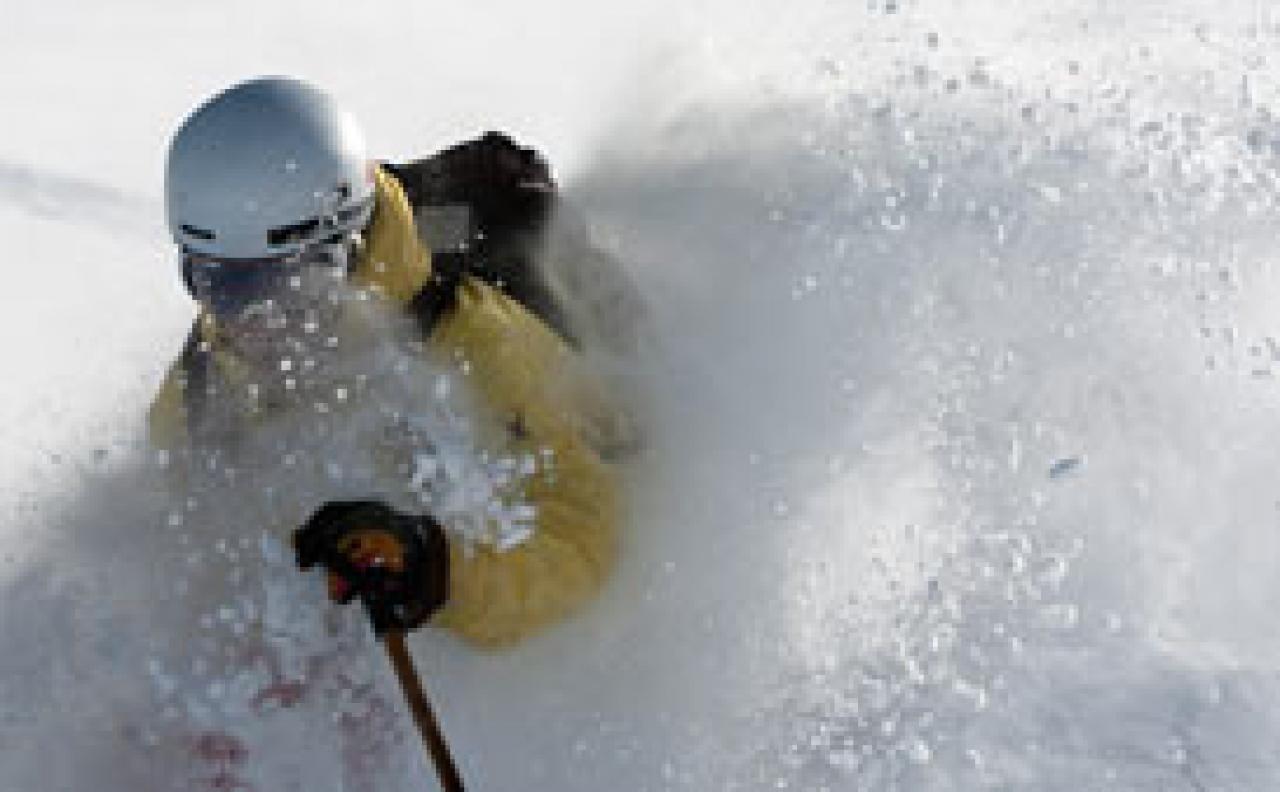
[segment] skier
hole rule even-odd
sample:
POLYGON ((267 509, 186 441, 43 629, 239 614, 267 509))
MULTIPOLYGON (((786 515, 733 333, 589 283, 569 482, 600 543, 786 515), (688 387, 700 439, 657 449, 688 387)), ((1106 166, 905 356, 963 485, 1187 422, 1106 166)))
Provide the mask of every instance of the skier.
MULTIPOLYGON (((303 408, 302 384, 280 375, 281 360, 302 348, 323 367, 327 350, 341 347, 347 302, 337 297, 353 288, 413 320, 423 358, 451 368, 470 385, 477 415, 495 429, 501 446, 553 460, 553 474, 526 477, 514 485, 535 516, 533 530, 515 547, 501 548, 466 540, 431 513, 408 513, 374 497, 316 503, 311 517, 292 534, 299 563, 327 567, 333 599, 363 601, 378 632, 439 625, 482 647, 505 647, 573 612, 603 584, 614 561, 621 502, 616 462, 636 447, 634 421, 578 363, 578 331, 540 264, 560 201, 548 167, 537 153, 493 132, 423 160, 399 165, 370 161, 355 122, 325 92, 298 80, 269 76, 234 85, 196 109, 176 132, 169 151, 165 189, 168 227, 180 250, 183 280, 201 309, 187 342, 153 402, 149 420, 153 443, 166 450, 230 442, 259 426, 261 417, 303 408)), ((576 249, 585 262, 608 261, 571 223, 557 249, 576 249)))

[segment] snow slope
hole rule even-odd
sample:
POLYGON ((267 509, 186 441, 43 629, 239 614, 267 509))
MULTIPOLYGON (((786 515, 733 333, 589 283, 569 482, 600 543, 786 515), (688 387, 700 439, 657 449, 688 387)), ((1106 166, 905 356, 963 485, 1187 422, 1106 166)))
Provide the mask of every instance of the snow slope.
POLYGON ((323 81, 354 106, 379 152, 406 156, 495 125, 547 148, 603 240, 627 260, 655 307, 660 343, 648 370, 657 432, 633 475, 633 519, 623 567, 600 603, 571 623, 507 655, 479 656, 442 635, 419 634, 413 644, 465 774, 476 789, 1265 790, 1280 784, 1280 633, 1269 607, 1277 595, 1277 334, 1275 304, 1276 71, 1267 58, 1280 34, 1280 16, 1256 3, 958 3, 879 0, 858 4, 528 7, 493 3, 442 13, 407 4, 375 4, 357 19, 336 5, 244 4, 180 15, 159 4, 26 4, 3 12, 0 96, 13 111, 0 139, 0 219, 15 264, 0 335, 12 372, 0 410, 5 441, 0 616, 0 788, 40 790, 219 788, 237 777, 257 789, 432 789, 396 704, 394 686, 356 615, 318 608, 318 581, 291 573, 278 545, 238 526, 147 494, 156 460, 134 450, 139 417, 190 316, 159 228, 158 177, 167 133, 195 98, 248 73, 289 72, 323 81), (279 639, 273 662, 302 664, 317 684, 297 702, 282 688, 266 708, 251 705, 263 680, 235 625, 259 620, 279 639))

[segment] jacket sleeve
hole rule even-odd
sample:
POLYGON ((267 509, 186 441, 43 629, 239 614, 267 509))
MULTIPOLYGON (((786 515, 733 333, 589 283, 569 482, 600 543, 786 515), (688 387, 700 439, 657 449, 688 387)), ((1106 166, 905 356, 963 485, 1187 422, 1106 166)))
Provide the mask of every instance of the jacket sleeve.
POLYGON ((633 457, 642 449, 644 432, 635 407, 620 399, 613 386, 588 368, 577 355, 567 356, 561 371, 551 376, 549 387, 567 425, 572 427, 583 443, 608 462, 619 462, 633 457))
POLYGON ((508 646, 568 616, 592 597, 602 586, 613 567, 616 551, 617 492, 613 474, 581 447, 552 443, 555 474, 539 476, 524 488, 523 499, 536 509, 536 529, 522 545, 503 551, 488 545, 472 545, 450 538, 449 600, 435 618, 435 624, 449 628, 473 644, 493 648, 508 646))
POLYGON ((434 620, 476 644, 493 647, 508 645, 569 615, 594 595, 606 580, 614 564, 621 506, 618 473, 585 442, 546 378, 571 351, 549 330, 512 301, 479 280, 469 279, 462 286, 458 306, 433 337, 433 347, 448 358, 462 357, 469 365, 467 376, 488 412, 519 424, 521 437, 512 444, 549 462, 521 484, 520 498, 535 509, 535 530, 525 542, 504 552, 487 545, 467 545, 451 538, 449 600, 434 620))

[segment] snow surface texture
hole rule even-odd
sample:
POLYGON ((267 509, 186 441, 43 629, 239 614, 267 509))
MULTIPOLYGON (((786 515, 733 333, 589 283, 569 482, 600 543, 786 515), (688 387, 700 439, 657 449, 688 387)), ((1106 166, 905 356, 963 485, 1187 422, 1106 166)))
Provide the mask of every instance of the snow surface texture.
POLYGON ((745 11, 709 4, 664 15, 662 36, 639 10, 616 22, 583 5, 572 36, 558 37, 559 22, 510 7, 440 18, 398 7, 340 26, 336 14, 273 9, 239 22, 136 5, 136 17, 55 2, 6 10, 3 57, 9 123, 0 139, 0 215, 18 278, 1 325, 15 378, 1 407, 7 450, 0 609, 0 788, 15 789, 432 789, 388 672, 356 611, 325 608, 319 579, 291 573, 286 551, 256 524, 200 534, 148 487, 156 461, 132 453, 138 418, 189 317, 153 216, 163 137, 193 98, 247 72, 281 70, 332 82, 393 152, 417 152, 494 124, 548 146, 599 233, 650 296, 659 337, 650 371, 654 438, 632 475, 634 513, 621 571, 598 605, 510 654, 480 656, 443 635, 419 634, 412 643, 464 773, 475 789, 1264 790, 1280 786, 1280 630, 1269 605, 1276 598, 1279 328, 1275 324, 1276 74, 1267 57, 1280 35, 1280 18, 1261 4, 1180 2, 965 4, 883 0, 745 11), (374 47, 388 19, 439 32, 424 53, 374 47), (337 35, 366 59, 357 70, 340 65, 331 48, 337 35), (131 61, 143 50, 183 68, 131 61), (130 76, 127 96, 105 91, 130 76))

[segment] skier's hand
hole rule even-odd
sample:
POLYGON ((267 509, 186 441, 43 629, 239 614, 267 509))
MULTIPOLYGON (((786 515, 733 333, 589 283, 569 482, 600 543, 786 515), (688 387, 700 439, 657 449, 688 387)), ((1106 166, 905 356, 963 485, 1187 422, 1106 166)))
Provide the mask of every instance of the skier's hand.
POLYGON ((357 597, 364 603, 377 634, 390 630, 408 630, 422 625, 444 602, 447 596, 448 548, 441 526, 429 517, 404 515, 377 501, 333 501, 322 506, 293 536, 297 562, 303 570, 319 564, 328 569, 330 597, 343 604, 357 597))

